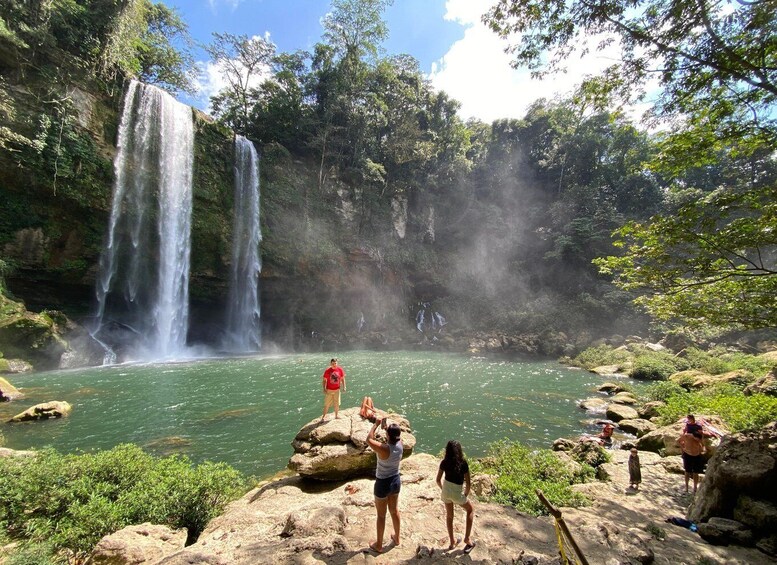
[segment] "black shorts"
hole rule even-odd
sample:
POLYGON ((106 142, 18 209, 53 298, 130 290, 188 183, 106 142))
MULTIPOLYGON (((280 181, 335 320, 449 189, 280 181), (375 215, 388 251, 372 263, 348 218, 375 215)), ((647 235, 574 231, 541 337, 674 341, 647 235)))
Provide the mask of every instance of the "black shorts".
POLYGON ((702 454, 694 456, 683 452, 682 455, 683 464, 685 472, 690 473, 704 473, 705 460, 702 454))
POLYGON ((392 495, 399 494, 401 487, 401 482, 400 475, 398 474, 391 477, 375 480, 374 489, 374 497, 382 499, 392 495))

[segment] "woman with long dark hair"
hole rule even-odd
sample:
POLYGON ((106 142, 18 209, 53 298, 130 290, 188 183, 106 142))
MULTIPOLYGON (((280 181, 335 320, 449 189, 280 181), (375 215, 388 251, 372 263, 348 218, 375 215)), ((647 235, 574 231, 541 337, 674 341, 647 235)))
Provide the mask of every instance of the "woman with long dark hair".
POLYGON ((460 541, 454 538, 453 522, 454 514, 454 503, 462 506, 466 512, 466 524, 464 553, 470 553, 476 544, 470 539, 473 522, 474 514, 473 504, 468 500, 471 484, 468 462, 464 457, 461 445, 457 440, 450 440, 446 446, 444 458, 440 464, 436 481, 441 490, 441 498, 445 505, 446 513, 446 523, 450 544, 447 550, 453 550, 460 541))
POLYGON ((400 439, 400 428, 395 422, 387 426, 387 420, 377 418, 368 434, 367 441, 377 456, 376 477, 374 488, 374 498, 377 515, 376 525, 377 533, 377 540, 370 544, 370 548, 378 553, 383 553, 383 540, 387 510, 391 515, 394 531, 390 538, 397 547, 400 542, 400 517, 398 509, 398 498, 401 486, 399 468, 403 453, 403 445, 400 439), (379 424, 387 432, 387 443, 379 442, 374 435, 379 424))

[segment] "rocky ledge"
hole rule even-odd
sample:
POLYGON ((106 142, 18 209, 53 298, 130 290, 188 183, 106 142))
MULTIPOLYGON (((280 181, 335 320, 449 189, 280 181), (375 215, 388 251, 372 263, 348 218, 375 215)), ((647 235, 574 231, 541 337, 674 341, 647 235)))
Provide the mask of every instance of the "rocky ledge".
MULTIPOLYGON (((402 489, 399 501, 402 523, 400 545, 388 545, 386 552, 378 556, 367 547, 375 538, 375 512, 372 493, 373 480, 366 478, 337 482, 312 481, 295 475, 263 483, 229 506, 225 513, 211 522, 195 544, 170 552, 160 558, 155 550, 133 551, 132 539, 142 537, 143 547, 148 547, 150 526, 145 525, 141 537, 135 531, 102 541, 89 563, 180 565, 198 564, 219 565, 246 565, 260 563, 328 564, 453 563, 465 560, 475 563, 517 563, 552 564, 559 563, 555 532, 551 517, 532 517, 504 505, 476 502, 473 535, 477 545, 469 556, 463 555, 463 543, 448 553, 444 510, 435 481, 439 458, 417 453, 402 462, 402 489), (137 561, 137 554, 155 555, 152 559, 137 561)), ((642 454, 643 486, 637 493, 628 490, 627 452, 614 452, 612 461, 602 466, 609 480, 577 486, 594 500, 592 506, 579 509, 562 509, 564 518, 590 564, 673 563, 723 563, 734 565, 777 563, 774 559, 754 548, 714 546, 687 529, 663 523, 667 516, 683 516, 691 498, 683 493, 678 457, 661 458, 655 454, 642 454)), ((463 532, 463 512, 457 511, 455 518, 457 536, 463 532)), ((172 533, 164 531, 158 547, 168 548, 172 533)), ((387 537, 392 530, 389 520, 387 537)))

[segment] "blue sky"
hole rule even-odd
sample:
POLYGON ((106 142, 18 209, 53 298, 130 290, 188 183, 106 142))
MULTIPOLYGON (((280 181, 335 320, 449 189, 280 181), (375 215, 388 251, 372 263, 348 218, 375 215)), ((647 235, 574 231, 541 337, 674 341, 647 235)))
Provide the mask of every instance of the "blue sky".
MULTIPOLYGON (((551 98, 558 94, 568 93, 586 72, 595 72, 614 61, 605 53, 599 53, 582 61, 572 61, 570 72, 542 81, 532 80, 527 70, 513 70, 503 50, 506 44, 480 22, 480 17, 495 0, 395 0, 384 15, 389 28, 389 37, 383 46, 387 54, 407 53, 419 60, 422 70, 438 90, 443 90, 462 103, 461 118, 477 117, 487 122, 504 117, 522 117, 527 107, 539 97, 551 98)), ((209 43, 213 32, 266 36, 283 52, 311 48, 322 36, 321 20, 330 8, 329 0, 163 0, 166 5, 176 8, 188 25, 192 36, 199 43, 209 43)), ((208 97, 220 88, 217 70, 212 68, 201 78, 202 89, 198 99, 184 100, 205 109, 208 97)), ((201 52, 197 54, 206 69, 206 55, 201 52)))

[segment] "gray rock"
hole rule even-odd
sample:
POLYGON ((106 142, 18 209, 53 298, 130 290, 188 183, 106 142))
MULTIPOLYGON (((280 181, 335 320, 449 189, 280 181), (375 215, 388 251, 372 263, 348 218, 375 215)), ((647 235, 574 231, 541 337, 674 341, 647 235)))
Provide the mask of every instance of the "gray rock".
POLYGON ((652 401, 644 404, 638 408, 638 413, 640 418, 644 419, 648 419, 655 418, 659 416, 659 408, 665 406, 665 403, 660 401, 652 401))
POLYGON ((598 366, 591 369, 590 368, 590 372, 595 373, 601 376, 616 376, 623 377, 627 376, 620 371, 620 365, 606 365, 604 366, 598 366))
POLYGON ((624 391, 616 394, 610 399, 611 402, 619 404, 630 405, 636 405, 638 401, 632 393, 624 391))
POLYGON ((12 385, 9 381, 2 377, 0 377, 0 389, 4 398, 10 400, 15 400, 23 398, 24 396, 21 392, 12 385))
POLYGON ((725 518, 717 517, 711 517, 708 522, 697 525, 699 535, 708 542, 718 545, 727 545, 730 543, 734 543, 738 545, 753 545, 755 540, 752 531, 743 524, 737 521, 725 518))
POLYGON ((777 506, 769 501, 755 499, 749 496, 740 496, 733 511, 733 518, 756 531, 763 532, 768 532, 777 531, 777 506))
POLYGON ((777 396, 777 371, 773 370, 765 376, 758 379, 744 389, 744 394, 750 396, 754 394, 763 394, 771 396, 777 396))
POLYGON ((762 429, 755 432, 726 436, 710 460, 698 493, 690 507, 688 515, 689 519, 698 523, 706 521, 715 516, 732 516, 739 499, 743 494, 757 500, 770 496, 764 486, 777 484, 777 422, 773 422, 762 429))
POLYGON ((590 398, 580 402, 579 407, 587 411, 597 413, 602 413, 606 410, 607 402, 604 398, 590 398))
POLYGON ((606 417, 616 422, 623 420, 638 419, 638 412, 633 408, 629 406, 621 404, 609 404, 606 409, 606 417))
POLYGON ((626 389, 620 384, 612 382, 607 382, 600 385, 596 390, 600 392, 611 393, 617 393, 626 391, 626 389))
POLYGON ((771 535, 760 539, 756 544, 756 548, 768 555, 775 557, 777 557, 777 534, 771 534, 771 535))
POLYGON ((136 565, 157 563, 160 559, 184 548, 187 536, 186 529, 174 530, 166 526, 146 523, 139 525, 129 526, 102 538, 95 547, 84 565, 136 565))
POLYGON ((11 418, 8 422, 19 422, 39 420, 67 417, 72 410, 72 406, 68 402, 62 401, 50 401, 52 402, 43 403, 33 406, 11 418))
POLYGON ((657 429, 657 426, 653 423, 647 420, 641 419, 629 419, 627 420, 621 420, 618 424, 619 429, 627 433, 631 433, 639 437, 641 437, 657 429))

